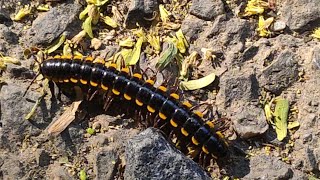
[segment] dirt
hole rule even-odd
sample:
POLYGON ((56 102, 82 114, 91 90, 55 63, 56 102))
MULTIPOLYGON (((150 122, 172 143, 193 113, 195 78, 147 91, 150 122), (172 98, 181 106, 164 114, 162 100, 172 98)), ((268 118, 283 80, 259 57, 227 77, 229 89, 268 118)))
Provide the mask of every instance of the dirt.
MULTIPOLYGON (((5 179, 80 179, 79 172, 84 171, 88 179, 164 179, 171 177, 178 179, 220 179, 224 178, 255 179, 320 179, 320 109, 320 89, 320 40, 311 36, 315 29, 320 26, 320 6, 318 0, 269 0, 267 10, 262 14, 265 18, 274 16, 274 24, 269 27, 271 34, 265 37, 259 36, 258 23, 259 15, 243 16, 248 1, 201 0, 157 1, 148 0, 112 1, 101 7, 103 15, 112 15, 112 6, 119 10, 121 17, 116 28, 112 28, 101 22, 93 26, 93 35, 102 43, 96 48, 90 45, 91 38, 87 36, 78 44, 78 49, 81 54, 104 57, 114 53, 121 49, 118 45, 119 41, 129 37, 133 37, 131 29, 136 28, 138 23, 149 33, 156 23, 162 41, 178 29, 161 29, 163 24, 157 24, 160 20, 157 16, 159 4, 164 4, 166 9, 172 13, 169 20, 180 26, 190 46, 184 54, 183 58, 195 51, 199 53, 198 62, 190 70, 188 79, 197 79, 213 72, 217 75, 215 81, 209 86, 192 91, 184 91, 182 96, 195 104, 209 104, 208 108, 204 105, 195 108, 205 112, 205 118, 218 117, 224 125, 221 131, 226 137, 230 150, 230 156, 208 168, 202 168, 174 148, 171 143, 167 142, 157 130, 151 129, 144 130, 136 124, 132 118, 117 116, 112 113, 88 116, 82 115, 85 109, 77 112, 77 118, 60 135, 53 137, 47 134, 47 129, 73 102, 63 94, 62 100, 52 101, 50 92, 40 100, 39 104, 30 120, 24 119, 42 95, 41 81, 35 81, 24 98, 23 94, 36 74, 34 57, 25 57, 26 49, 45 49, 52 45, 64 33, 69 41, 81 31, 83 21, 79 19, 79 15, 86 6, 86 1, 0 1, 0 49, 1 57, 6 56, 19 60, 20 64, 8 64, 0 77, 0 178, 5 179), (286 139, 279 141, 275 130, 265 116, 264 101, 273 97, 281 97, 290 101, 289 122, 299 122, 299 126, 289 130, 286 139), (11 19, 26 5, 32 6, 32 13, 17 22, 11 19), (210 60, 204 60, 203 48, 211 49, 215 57, 210 60), (49 4, 50 11, 42 11, 35 9, 41 4, 49 4), (89 127, 96 130, 93 134, 86 131, 89 127)), ((138 66, 150 76, 154 75, 155 65, 161 54, 144 44, 138 66)), ((172 62, 162 73, 157 74, 157 84, 171 78, 172 84, 179 74, 179 66, 172 62)), ((50 55, 62 54, 61 47, 50 55)), ((161 52, 167 47, 167 43, 162 43, 161 52)), ((115 112, 118 107, 111 107, 115 112)))

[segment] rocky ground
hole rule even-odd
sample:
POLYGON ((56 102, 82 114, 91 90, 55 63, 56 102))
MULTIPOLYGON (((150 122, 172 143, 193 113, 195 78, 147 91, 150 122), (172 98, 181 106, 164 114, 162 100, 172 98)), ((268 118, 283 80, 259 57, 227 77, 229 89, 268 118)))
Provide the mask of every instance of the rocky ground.
MULTIPOLYGON (((132 120, 102 114, 97 116, 74 122, 57 137, 49 137, 45 132, 48 125, 58 119, 70 102, 52 102, 49 97, 42 99, 31 121, 23 119, 31 110, 41 93, 32 87, 25 97, 21 97, 34 76, 32 69, 33 60, 24 58, 25 49, 32 47, 46 48, 64 32, 68 32, 66 36, 70 39, 80 32, 82 22, 78 17, 87 2, 69 1, 46 2, 10 0, 0 2, 0 54, 21 60, 21 65, 8 64, 7 69, 2 73, 0 99, 1 104, 0 129, 0 176, 4 179, 80 179, 79 172, 85 172, 88 179, 135 179, 143 177, 147 179, 202 179, 219 178, 262 179, 320 179, 320 128, 319 115, 320 79, 320 40, 310 36, 315 28, 320 27, 320 2, 316 0, 286 0, 268 1, 270 7, 267 16, 276 18, 271 28, 272 34, 267 37, 260 37, 257 28, 258 16, 242 17, 247 1, 202 0, 160 1, 145 0, 145 1, 134 0, 130 7, 130 1, 109 1, 127 18, 122 22, 128 28, 135 28, 135 22, 144 23, 141 17, 157 11, 158 3, 168 5, 178 3, 185 5, 186 13, 180 17, 175 17, 190 45, 188 52, 201 52, 201 48, 211 48, 218 59, 211 61, 204 61, 197 68, 203 75, 214 71, 218 77, 213 86, 185 93, 186 97, 196 102, 213 104, 212 111, 217 111, 227 122, 227 129, 224 133, 230 145, 231 154, 228 160, 214 167, 209 174, 170 144, 158 130, 150 128, 143 131, 139 128, 132 128, 131 124, 132 120), (289 100, 290 104, 289 122, 299 121, 300 127, 290 130, 287 137, 282 141, 278 141, 274 130, 267 121, 261 101, 268 96, 274 97, 279 96, 289 100), (42 3, 51 5, 50 11, 36 11, 26 17, 21 21, 11 21, 20 9, 28 4, 37 5, 42 3), (86 128, 99 126, 97 134, 89 135, 86 128)), ((102 54, 117 44, 117 38, 129 31, 122 26, 115 32, 98 25, 94 28, 103 45, 97 49, 86 47, 86 54, 102 54)), ((140 61, 140 67, 150 66, 150 61, 140 61)), ((84 41, 91 41, 89 37, 84 41)))

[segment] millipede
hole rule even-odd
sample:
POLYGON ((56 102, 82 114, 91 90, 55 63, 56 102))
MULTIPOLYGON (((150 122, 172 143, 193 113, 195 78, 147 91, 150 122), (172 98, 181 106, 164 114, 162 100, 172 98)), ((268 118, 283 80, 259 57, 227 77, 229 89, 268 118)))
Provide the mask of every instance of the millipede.
MULTIPOLYGON (((45 59, 40 65, 40 69, 39 74, 41 74, 46 78, 58 84, 62 83, 66 83, 72 86, 79 86, 84 92, 88 92, 88 88, 97 91, 103 92, 104 95, 109 94, 122 100, 140 111, 144 111, 152 116, 156 119, 152 125, 155 126, 159 124, 167 126, 176 136, 181 138, 189 146, 195 147, 202 156, 210 156, 215 159, 225 157, 228 153, 228 146, 221 133, 215 130, 212 121, 204 122, 202 112, 191 111, 191 103, 187 101, 181 102, 177 93, 170 93, 168 89, 163 84, 156 88, 154 85, 155 81, 151 79, 144 80, 142 73, 130 73, 129 68, 125 67, 118 71, 114 63, 107 66, 101 62, 94 62, 92 57, 62 56, 56 56, 45 59)), ((105 102, 104 109, 107 106, 105 102)))

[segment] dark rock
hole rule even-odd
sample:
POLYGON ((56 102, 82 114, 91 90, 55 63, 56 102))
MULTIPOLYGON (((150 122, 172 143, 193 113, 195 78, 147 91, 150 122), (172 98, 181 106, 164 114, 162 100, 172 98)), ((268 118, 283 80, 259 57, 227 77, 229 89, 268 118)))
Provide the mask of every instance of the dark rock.
POLYGON ((12 78, 16 78, 31 79, 35 76, 35 73, 29 69, 25 67, 16 65, 8 65, 7 72, 11 73, 10 74, 11 79, 12 78))
POLYGON ((94 164, 94 170, 96 174, 96 179, 114 179, 115 174, 117 169, 117 167, 119 164, 120 159, 119 158, 119 152, 115 149, 110 149, 108 150, 101 150, 96 156, 96 158, 94 164))
POLYGON ((189 15, 183 20, 181 28, 184 34, 189 40, 189 41, 193 42, 194 40, 198 39, 199 34, 203 31, 203 26, 205 23, 205 21, 197 18, 195 16, 189 15))
POLYGON ((18 42, 18 38, 16 34, 11 31, 8 27, 3 24, 0 24, 0 39, 3 39, 10 44, 17 44, 18 42))
POLYGON ((194 15, 200 18, 200 19, 209 20, 213 20, 215 17, 224 13, 224 5, 222 1, 220 0, 193 0, 190 9, 190 14, 194 15))
POLYGON ((316 46, 313 50, 312 60, 314 68, 319 70, 320 68, 320 46, 316 46))
POLYGON ((259 93, 259 86, 255 74, 251 72, 241 75, 237 75, 235 76, 233 72, 226 72, 221 79, 220 86, 220 90, 217 96, 217 104, 222 104, 223 108, 229 107, 230 106, 234 103, 238 101, 242 101, 247 102, 255 101, 258 99, 259 93))
POLYGON ((261 135, 267 131, 269 127, 266 120, 263 109, 260 108, 252 105, 248 105, 250 106, 241 106, 235 110, 234 114, 235 115, 231 117, 231 119, 234 125, 234 128, 237 133, 240 137, 244 139, 251 138, 256 136, 261 135))
POLYGON ((3 9, 2 10, 0 6, 0 24, 7 24, 10 25, 8 24, 13 22, 12 21, 8 13, 3 9))
POLYGON ((278 159, 274 157, 263 155, 257 155, 259 156, 255 156, 250 159, 250 173, 243 178, 244 179, 287 179, 291 178, 293 173, 289 166, 283 162, 278 159))
POLYGON ((315 27, 320 25, 320 10, 319 1, 317 0, 286 0, 283 4, 279 10, 279 12, 281 15, 283 20, 291 30, 298 31, 312 30, 315 27))
POLYGON ((51 157, 50 157, 48 152, 47 152, 43 149, 38 149, 35 154, 36 161, 38 165, 38 166, 45 167, 43 166, 48 166, 50 163, 51 157))
MULTIPOLYGON (((27 101, 26 98, 33 100, 37 100, 40 95, 29 91, 25 97, 22 97, 26 87, 22 87, 9 83, 7 85, 2 86, 1 91, 0 99, 1 107, 1 120, 2 126, 0 132, 0 147, 5 149, 14 150, 18 147, 24 138, 27 134, 29 135, 36 134, 41 132, 41 130, 34 126, 28 121, 27 122, 24 118, 31 110, 35 103, 34 101, 27 101), (11 143, 16 142, 18 143, 11 143)), ((34 118, 37 123, 42 123, 43 119, 36 115, 36 112, 34 118)))
POLYGON ((126 17, 125 23, 127 28, 131 29, 136 27, 136 23, 137 23, 141 26, 147 26, 151 25, 151 22, 153 22, 146 19, 152 19, 157 12, 159 11, 158 8, 158 1, 156 0, 132 0, 132 1, 127 14, 126 17))
POLYGON ((149 179, 210 179, 204 171, 193 161, 189 159, 182 154, 174 147, 156 130, 152 128, 148 128, 148 129, 142 132, 131 139, 127 144, 125 149, 126 159, 126 166, 124 174, 124 179, 138 179, 142 177, 145 177, 149 179))
MULTIPOLYGON (((73 23, 75 23, 77 28, 81 22, 79 21, 77 16, 81 9, 81 5, 80 5, 75 2, 74 4, 61 4, 49 10, 44 16, 40 16, 34 20, 31 28, 28 32, 28 37, 32 37, 30 40, 32 45, 39 45, 41 44, 46 45, 51 43, 57 38, 64 32, 72 28, 73 23)), ((80 32, 75 30, 70 30, 70 32, 80 32)))
POLYGON ((264 69, 258 79, 261 87, 263 87, 272 92, 272 93, 279 94, 290 85, 298 79, 298 67, 297 62, 295 58, 294 53, 289 50, 284 50, 273 63, 264 69))

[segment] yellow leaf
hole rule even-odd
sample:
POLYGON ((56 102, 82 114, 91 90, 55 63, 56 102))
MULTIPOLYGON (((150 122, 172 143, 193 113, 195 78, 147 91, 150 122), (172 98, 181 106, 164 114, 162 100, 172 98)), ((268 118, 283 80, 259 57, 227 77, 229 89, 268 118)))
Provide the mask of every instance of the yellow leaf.
POLYGON ((49 11, 50 9, 48 4, 44 4, 46 5, 38 5, 37 10, 40 11, 49 11))
POLYGON ((13 20, 15 21, 19 21, 26 16, 30 14, 31 14, 31 7, 27 5, 25 6, 21 9, 20 9, 16 15, 14 16, 13 20))
POLYGON ((93 4, 97 6, 102 6, 110 0, 87 0, 85 1, 89 4, 93 4))
POLYGON ((50 46, 45 50, 45 53, 49 54, 55 51, 65 42, 66 38, 66 34, 64 33, 63 33, 58 40, 57 40, 50 46))
POLYGON ((153 47, 156 52, 160 52, 161 48, 160 43, 160 37, 158 35, 148 34, 147 36, 147 40, 149 44, 153 47))
POLYGON ((186 81, 182 81, 180 84, 180 88, 183 90, 193 90, 202 88, 207 86, 211 84, 215 79, 215 75, 216 74, 212 73, 208 75, 199 79, 195 80, 186 81))
POLYGON ((275 18, 271 17, 267 19, 265 21, 262 15, 260 17, 259 15, 258 29, 257 29, 259 32, 259 36, 263 37, 267 37, 271 35, 271 33, 268 29, 270 25, 271 25, 274 20, 274 19, 275 18))
POLYGON ((178 52, 177 48, 173 42, 169 42, 168 47, 167 49, 163 51, 163 52, 160 56, 156 65, 156 68, 160 70, 160 71, 162 70, 174 59, 178 52))
POLYGON ((4 60, 3 62, 1 58, 0 60, 0 69, 1 71, 5 71, 7 67, 7 66, 4 62, 4 60))
POLYGON ((170 13, 166 10, 163 4, 160 4, 159 7, 160 14, 160 18, 162 21, 163 22, 168 22, 169 20, 170 13))
POLYGON ((285 99, 277 99, 276 101, 276 105, 274 114, 275 118, 275 123, 277 138, 280 142, 281 141, 287 136, 287 121, 289 109, 289 101, 285 99))
POLYGON ((273 115, 271 109, 270 104, 268 103, 266 104, 265 105, 264 109, 266 118, 268 122, 272 124, 273 123, 272 120, 273 115))
POLYGON ((21 63, 18 59, 7 56, 5 56, 1 58, 0 59, 2 59, 4 63, 8 64, 9 63, 17 65, 21 65, 21 63))
POLYGON ((137 41, 134 47, 134 48, 130 54, 125 61, 127 65, 135 65, 138 61, 140 58, 142 44, 144 41, 144 37, 140 37, 137 41))
POLYGON ((124 47, 129 47, 130 48, 134 46, 135 45, 134 40, 130 37, 128 37, 128 38, 119 42, 119 46, 124 47))
POLYGON ((289 122, 288 125, 288 129, 291 129, 289 130, 296 128, 300 126, 300 123, 297 121, 293 121, 295 122, 289 122))
POLYGON ((117 28, 118 26, 116 22, 117 21, 115 21, 111 18, 109 16, 105 16, 104 18, 103 16, 103 19, 105 23, 106 24, 111 27, 113 28, 117 28))
POLYGON ((190 47, 189 46, 189 45, 181 29, 180 29, 176 32, 177 42, 177 47, 181 53, 185 53, 186 52, 186 48, 190 47))
POLYGON ((244 16, 249 16, 262 14, 265 10, 269 8, 269 6, 268 2, 261 0, 249 0, 247 5, 245 9, 245 13, 244 16))
POLYGON ((90 38, 93 38, 92 25, 92 17, 88 16, 90 17, 87 17, 83 24, 83 27, 82 27, 85 32, 87 33, 90 38))
POLYGON ((311 34, 312 37, 320 39, 320 28, 316 28, 318 29, 315 29, 312 35, 311 34))

